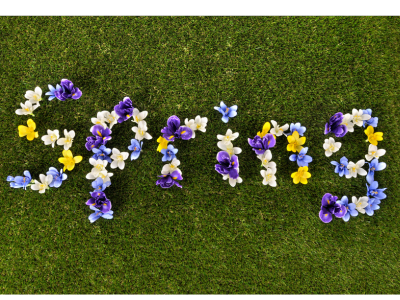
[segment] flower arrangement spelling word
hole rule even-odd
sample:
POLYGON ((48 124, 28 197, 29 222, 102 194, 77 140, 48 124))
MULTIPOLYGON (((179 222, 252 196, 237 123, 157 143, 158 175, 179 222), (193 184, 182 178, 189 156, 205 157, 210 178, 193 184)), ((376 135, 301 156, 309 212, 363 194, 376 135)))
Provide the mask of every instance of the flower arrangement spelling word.
POLYGON ((160 185, 161 188, 170 188, 175 185, 178 187, 182 188, 178 181, 183 180, 182 173, 178 166, 180 165, 180 161, 175 157, 179 150, 173 146, 170 142, 173 142, 178 139, 187 140, 195 137, 195 131, 199 130, 200 131, 205 132, 208 119, 205 117, 196 116, 196 118, 191 120, 185 119, 185 126, 181 126, 180 118, 174 115, 167 119, 167 126, 160 131, 163 135, 158 138, 157 141, 159 145, 157 149, 163 155, 162 160, 164 162, 170 161, 172 162, 163 166, 160 177, 156 182, 156 185, 160 185))
MULTIPOLYGON (((61 139, 58 129, 52 130, 48 129, 46 134, 41 138, 45 145, 50 145, 54 148, 55 144, 63 146, 64 150, 62 153, 63 157, 59 158, 59 162, 63 164, 64 168, 59 171, 55 167, 50 167, 46 175, 42 174, 39 175, 40 181, 33 179, 29 170, 23 172, 24 176, 8 176, 6 181, 10 182, 10 187, 17 188, 23 188, 25 191, 28 186, 33 190, 43 193, 50 188, 56 188, 60 187, 62 183, 68 176, 64 172, 73 170, 76 164, 82 160, 82 156, 74 156, 70 150, 75 134, 74 130, 68 131, 64 128, 64 137, 61 139)), ((28 101, 21 103, 21 109, 16 109, 16 114, 21 115, 29 115, 34 117, 33 111, 40 107, 40 101, 42 101, 42 90, 39 86, 33 90, 29 90, 25 93, 25 97, 28 101)), ((62 79, 61 86, 57 85, 60 93, 57 94, 60 100, 65 100, 69 98, 77 99, 81 97, 82 93, 78 88, 74 87, 73 83, 66 79, 62 79)), ((27 126, 23 125, 18 125, 18 132, 20 137, 26 137, 28 141, 32 141, 36 138, 39 138, 39 133, 36 129, 36 123, 31 119, 27 119, 27 126)), ((46 95, 52 92, 52 86, 49 85, 50 91, 46 95)), ((56 96, 52 96, 48 99, 51 100, 56 96)))
MULTIPOLYGON (((366 163, 364 159, 359 160, 355 163, 349 160, 344 156, 338 161, 331 161, 331 164, 335 166, 334 172, 341 177, 345 176, 347 178, 357 177, 357 175, 366 176, 367 184, 367 195, 359 198, 353 196, 350 204, 347 196, 343 196, 341 200, 337 201, 338 197, 328 193, 323 196, 321 204, 320 218, 323 222, 328 223, 332 220, 332 215, 342 219, 347 222, 351 217, 356 217, 360 213, 372 216, 375 210, 380 209, 379 205, 386 196, 384 192, 387 188, 378 189, 378 183, 375 179, 375 172, 380 171, 386 168, 386 163, 379 162, 379 158, 387 152, 383 149, 377 149, 378 142, 383 140, 383 132, 375 132, 374 128, 378 126, 378 117, 372 117, 372 110, 353 109, 351 114, 344 114, 341 111, 333 115, 325 126, 325 134, 333 133, 337 137, 342 137, 349 132, 354 132, 354 125, 367 127, 364 131, 367 136, 366 142, 369 142, 368 152, 365 156, 366 160, 371 162, 366 163), (367 171, 362 167, 366 164, 369 166, 367 171)), ((332 137, 325 140, 324 147, 325 151, 325 155, 329 157, 340 149, 342 143, 336 142, 332 137)))
POLYGON ((147 124, 144 120, 148 114, 147 111, 140 112, 138 109, 134 108, 130 98, 126 97, 115 106, 111 113, 107 111, 98 112, 96 117, 91 118, 91 121, 94 125, 89 129, 94 136, 89 136, 85 145, 86 149, 93 152, 93 156, 89 159, 89 163, 93 166, 91 172, 86 175, 86 179, 93 180, 91 185, 94 190, 90 193, 91 197, 86 203, 94 212, 89 217, 90 222, 93 223, 101 217, 107 219, 113 219, 113 214, 111 201, 107 197, 104 190, 111 185, 111 178, 113 173, 108 172, 106 168, 109 163, 112 170, 118 168, 122 170, 125 168, 125 162, 129 156, 129 152, 121 152, 116 148, 111 149, 106 147, 107 142, 111 140, 112 128, 115 124, 124 122, 131 118, 138 125, 131 128, 135 135, 135 139, 131 139, 131 144, 127 147, 132 152, 130 156, 131 160, 138 159, 142 150, 144 139, 152 139, 152 137, 148 132, 147 124))

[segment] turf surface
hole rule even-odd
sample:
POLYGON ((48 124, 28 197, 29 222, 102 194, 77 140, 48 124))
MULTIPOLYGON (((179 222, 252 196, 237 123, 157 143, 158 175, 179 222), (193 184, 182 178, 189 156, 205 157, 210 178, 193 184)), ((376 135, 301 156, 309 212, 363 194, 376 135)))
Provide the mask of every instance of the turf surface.
MULTIPOLYGON (((120 17, 1 17, 0 22, 0 154, 1 201, 0 224, 0 293, 380 293, 399 293, 400 206, 399 201, 399 71, 400 19, 395 17, 120 17), (381 187, 387 187, 387 196, 374 216, 360 215, 346 223, 339 219, 323 225, 318 216, 322 194, 328 192, 340 196, 362 196, 366 194, 365 177, 348 180, 335 175, 330 161, 345 156, 354 162, 365 157, 368 145, 362 127, 340 139, 343 148, 328 159, 324 154, 324 124, 336 111, 349 112, 354 108, 370 108, 379 119, 378 130, 384 132, 384 140, 378 145, 388 151, 381 160, 388 164, 387 169, 375 175, 381 187), (85 204, 92 188, 85 176, 90 171, 89 154, 84 145, 91 126, 90 119, 99 111, 110 110, 126 96, 130 96, 136 108, 150 112, 146 120, 153 140, 145 141, 142 154, 137 161, 129 161, 125 169, 113 171, 112 184, 106 191, 113 204, 114 219, 89 223, 87 218, 91 211, 85 204), (26 91, 39 86, 46 92, 48 83, 54 85, 64 78, 71 79, 84 93, 78 101, 43 101, 34 118, 41 137, 48 129, 75 130, 76 136, 71 151, 84 157, 59 189, 52 189, 43 195, 31 190, 11 189, 5 179, 9 175, 20 175, 28 169, 36 180, 52 166, 60 168, 61 146, 47 147, 39 138, 31 142, 18 136, 17 125, 26 124, 28 117, 14 114, 26 91), (279 138, 272 153, 278 169, 276 188, 262 186, 259 161, 247 142, 271 118, 280 124, 299 122, 306 127, 306 145, 315 161, 309 166, 312 177, 307 185, 294 185, 290 176, 298 167, 288 160, 285 137, 279 138), (177 114, 182 120, 200 115, 209 119, 206 133, 198 133, 195 140, 175 142, 183 174, 183 188, 162 189, 154 185, 163 165, 156 141, 168 117, 177 114), (225 133, 228 128, 241 134, 234 144, 244 150, 239 156, 243 183, 233 188, 214 171, 218 149, 216 135, 225 133), (224 124, 219 113, 212 108, 222 100, 229 105, 238 104, 238 116, 224 124)), ((131 122, 115 125, 109 146, 125 151, 134 135, 131 122)))

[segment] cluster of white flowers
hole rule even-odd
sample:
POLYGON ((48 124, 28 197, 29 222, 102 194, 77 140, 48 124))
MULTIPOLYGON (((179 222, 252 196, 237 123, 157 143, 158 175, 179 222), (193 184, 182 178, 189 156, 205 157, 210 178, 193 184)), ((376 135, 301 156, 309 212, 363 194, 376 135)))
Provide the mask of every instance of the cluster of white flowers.
POLYGON ((139 126, 136 126, 132 127, 132 131, 135 132, 135 139, 139 141, 145 139, 149 140, 153 138, 152 137, 147 131, 148 129, 146 121, 143 120, 147 117, 148 113, 147 111, 142 111, 141 113, 138 109, 134 108, 132 118, 132 122, 134 122, 139 126))
MULTIPOLYGON (((240 154, 242 151, 242 149, 238 147, 234 147, 232 143, 232 141, 236 139, 239 135, 239 132, 233 133, 231 129, 228 129, 225 135, 217 135, 217 139, 220 140, 217 144, 218 148, 228 153, 231 158, 234 155, 240 154)), ((233 187, 235 187, 236 183, 242 183, 242 178, 238 176, 236 179, 232 178, 231 178, 229 174, 222 174, 223 178, 223 180, 225 180, 229 179, 229 184, 233 187)), ((239 167, 237 167, 237 170, 239 174, 239 167)))
POLYGON ((206 128, 208 120, 207 117, 203 117, 203 118, 198 115, 195 119, 188 120, 186 117, 185 121, 185 125, 191 129, 193 133, 191 138, 194 139, 195 137, 195 131, 198 130, 202 132, 206 132, 206 128))
POLYGON ((90 128, 90 132, 91 132, 94 126, 97 125, 102 125, 104 129, 105 128, 109 127, 110 129, 116 124, 119 117, 114 110, 111 113, 107 111, 97 112, 97 117, 95 117, 91 118, 91 121, 94 125, 90 128), (108 122, 108 127, 107 125, 108 122))
POLYGON ((272 154, 270 150, 266 150, 263 154, 257 156, 261 161, 263 167, 267 170, 262 170, 260 171, 261 175, 264 179, 263 180, 263 185, 269 185, 272 187, 276 187, 276 177, 275 175, 277 170, 276 167, 276 163, 271 161, 272 159, 272 154))
POLYGON ((64 138, 60 138, 59 131, 57 130, 53 130, 48 129, 47 131, 47 135, 42 136, 41 140, 43 140, 45 145, 50 145, 54 148, 55 143, 57 142, 57 145, 64 146, 64 150, 67 150, 72 147, 73 140, 75 136, 75 134, 74 130, 72 130, 68 132, 67 129, 64 129, 64 138))
POLYGON ((34 91, 28 90, 25 95, 25 98, 29 100, 24 103, 20 103, 21 107, 21 109, 16 109, 16 114, 21 115, 33 115, 33 111, 37 109, 40 106, 39 101, 41 101, 42 91, 40 87, 36 87, 34 91))

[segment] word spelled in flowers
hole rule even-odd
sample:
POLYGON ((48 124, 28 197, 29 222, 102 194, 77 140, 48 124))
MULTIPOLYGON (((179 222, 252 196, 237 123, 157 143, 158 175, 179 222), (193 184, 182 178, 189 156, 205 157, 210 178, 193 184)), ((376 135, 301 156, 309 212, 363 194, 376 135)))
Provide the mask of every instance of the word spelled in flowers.
POLYGON ((195 131, 205 132, 208 119, 205 117, 198 116, 194 119, 189 120, 185 119, 185 126, 181 126, 180 119, 174 115, 167 119, 167 126, 160 131, 163 135, 158 138, 157 141, 159 145, 157 149, 163 155, 162 160, 164 162, 171 161, 171 163, 165 164, 162 169, 160 177, 156 182, 156 185, 160 185, 163 188, 169 188, 175 185, 178 187, 182 188, 178 181, 183 180, 182 173, 178 166, 180 165, 180 161, 175 157, 179 150, 169 143, 179 139, 188 140, 195 137, 195 131))
POLYGON ((93 191, 89 193, 91 197, 86 203, 94 212, 89 217, 90 223, 94 222, 100 218, 113 219, 113 212, 111 209, 111 201, 107 197, 104 190, 111 185, 111 178, 113 173, 108 172, 106 168, 109 163, 112 170, 118 168, 122 170, 125 168, 125 161, 129 156, 129 152, 121 152, 116 148, 111 149, 106 147, 107 142, 111 140, 112 128, 115 124, 124 122, 131 118, 133 122, 138 125, 131 128, 135 135, 135 139, 131 139, 131 144, 127 147, 132 152, 130 156, 131 160, 138 159, 142 150, 144 139, 152 139, 152 137, 148 132, 147 123, 143 120, 147 117, 148 111, 141 111, 133 107, 131 99, 126 97, 115 106, 113 112, 106 111, 98 112, 96 117, 91 118, 91 121, 94 125, 89 129, 94 136, 89 136, 86 140, 85 146, 87 150, 93 152, 93 156, 89 159, 89 163, 93 166, 91 172, 86 175, 86 179, 93 180, 92 184, 93 191))

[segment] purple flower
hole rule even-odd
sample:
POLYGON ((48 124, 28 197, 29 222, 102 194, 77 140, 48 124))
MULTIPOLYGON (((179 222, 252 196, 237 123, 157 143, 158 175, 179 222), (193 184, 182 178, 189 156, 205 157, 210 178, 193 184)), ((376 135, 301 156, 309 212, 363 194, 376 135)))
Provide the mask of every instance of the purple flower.
POLYGON ((267 134, 262 138, 257 135, 252 139, 248 138, 248 142, 251 147, 253 148, 252 150, 258 155, 262 154, 267 150, 275 146, 276 142, 275 138, 274 138, 273 134, 267 134))
POLYGON ((387 197, 385 193, 383 192, 387 189, 386 188, 380 189, 378 189, 378 183, 377 181, 373 181, 370 185, 371 186, 366 185, 367 187, 367 196, 369 197, 373 197, 380 200, 384 199, 387 197))
POLYGON ((75 87, 74 86, 74 85, 70 80, 66 79, 62 79, 60 84, 62 89, 53 91, 53 95, 59 99, 59 100, 64 101, 68 99, 78 99, 81 97, 82 93, 79 88, 75 87))
POLYGON ((158 180, 157 179, 156 185, 160 185, 163 188, 169 188, 175 185, 181 188, 183 187, 175 180, 181 180, 183 179, 180 173, 177 170, 169 174, 157 176, 162 178, 158 180))
POLYGON ((91 192, 91 197, 86 203, 86 205, 93 206, 99 210, 103 213, 107 213, 111 208, 111 204, 110 200, 106 198, 106 196, 104 192, 97 191, 95 192, 91 192))
POLYGON ((230 157, 229 153, 225 151, 219 151, 217 155, 217 159, 219 163, 215 165, 215 170, 219 173, 223 175, 228 175, 229 173, 230 178, 234 179, 238 178, 239 170, 238 172, 239 163, 238 158, 236 155, 232 155, 232 157, 230 157))
POLYGON ((122 102, 121 100, 118 105, 114 106, 114 109, 117 115, 119 116, 118 123, 121 123, 127 120, 132 116, 134 108, 131 100, 129 97, 125 97, 122 102))
POLYGON ((103 140, 102 138, 98 136, 94 137, 95 136, 89 136, 91 137, 87 137, 85 146, 88 151, 92 151, 93 148, 99 148, 102 144, 103 146, 103 140))
POLYGON ((343 120, 343 114, 340 112, 337 113, 331 117, 328 123, 326 123, 325 128, 324 134, 327 134, 331 132, 335 134, 336 137, 343 137, 347 132, 347 126, 341 124, 343 120))
MULTIPOLYGON (((94 125, 92 129, 92 134, 96 136, 101 138, 103 142, 102 143, 104 146, 107 142, 107 141, 111 139, 111 136, 110 136, 112 132, 109 128, 105 128, 101 125, 94 125)), ((97 146, 96 148, 98 148, 97 146)))
POLYGON ((29 171, 27 170, 26 170, 22 173, 26 176, 15 176, 17 177, 9 176, 7 177, 7 181, 10 182, 10 187, 17 188, 22 188, 26 190, 26 188, 30 183, 32 179, 32 177, 29 171))
POLYGON ((48 100, 50 101, 54 99, 55 97, 56 99, 55 93, 56 91, 61 92, 62 92, 62 87, 58 84, 57 84, 55 89, 52 85, 48 85, 48 87, 50 91, 45 94, 45 95, 50 96, 48 100))
POLYGON ((348 159, 344 156, 340 159, 340 163, 339 163, 335 161, 331 161, 331 164, 335 166, 336 166, 334 172, 339 174, 340 178, 341 177, 344 175, 349 175, 349 170, 347 169, 348 163, 348 159))
POLYGON ((179 139, 180 138, 184 140, 188 140, 192 137, 193 131, 188 127, 183 126, 182 128, 180 125, 180 120, 177 116, 173 115, 167 120, 167 126, 162 129, 161 132, 163 133, 163 137, 167 140, 173 143, 175 139, 179 139))
POLYGON ((323 197, 321 203, 321 209, 319 215, 320 219, 325 223, 329 223, 332 219, 332 215, 334 215, 338 218, 341 218, 346 214, 347 210, 345 206, 341 204, 336 202, 338 198, 337 196, 334 196, 329 193, 326 193, 323 197))
POLYGON ((88 218, 90 221, 92 223, 99 219, 101 217, 105 218, 106 219, 112 219, 113 217, 113 212, 114 211, 110 210, 106 213, 104 213, 92 206, 90 206, 90 209, 95 211, 95 212, 91 214, 88 218))

